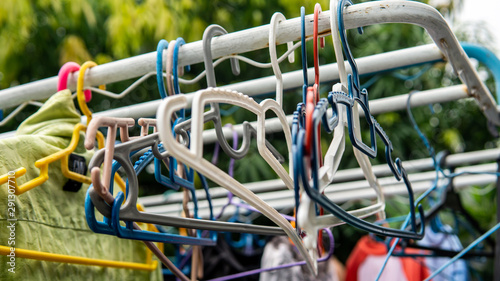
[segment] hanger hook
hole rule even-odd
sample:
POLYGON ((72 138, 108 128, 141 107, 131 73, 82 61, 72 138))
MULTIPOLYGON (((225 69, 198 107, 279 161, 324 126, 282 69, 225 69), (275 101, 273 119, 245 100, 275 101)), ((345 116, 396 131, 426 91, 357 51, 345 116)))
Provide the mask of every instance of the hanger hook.
MULTIPOLYGON (((279 105, 282 106, 283 94, 283 83, 282 74, 279 65, 276 48, 276 29, 278 28, 279 22, 286 20, 285 16, 281 13, 277 12, 273 14, 270 22, 269 43, 269 49, 272 68, 277 80, 276 89, 276 100, 279 105)), ((287 42, 288 49, 291 49, 293 46, 293 42, 287 42)), ((295 53, 291 53, 292 58, 295 53)), ((290 61, 290 55, 289 58, 290 61)))
MULTIPOLYGON (((337 13, 338 15, 338 23, 339 33, 342 44, 343 49, 346 55, 346 58, 351 66, 353 83, 355 87, 356 92, 359 93, 360 91, 360 83, 358 70, 357 65, 354 59, 348 44, 346 32, 344 24, 343 16, 343 12, 344 8, 354 4, 349 0, 340 0, 337 13)), ((362 27, 358 28, 358 31, 361 35, 363 32, 362 27)))
MULTIPOLYGON (((180 37, 176 39, 174 48, 173 59, 173 63, 172 67, 173 71, 174 93, 175 94, 180 94, 179 78, 179 75, 183 76, 183 69, 182 67, 178 67, 178 56, 179 50, 182 45, 186 44, 185 40, 181 37, 180 37)), ((186 68, 187 71, 190 71, 190 65, 187 65, 186 68)))
POLYGON ((77 98, 80 109, 82 112, 87 118, 87 127, 88 125, 92 119, 92 113, 88 107, 85 100, 85 96, 83 92, 85 73, 86 70, 97 65, 95 62, 91 61, 87 61, 80 67, 77 83, 77 98))
MULTIPOLYGON (((69 74, 77 71, 80 69, 80 65, 78 63, 74 62, 66 62, 60 69, 58 73, 58 84, 57 91, 59 91, 67 89, 67 81, 69 74)), ((92 93, 91 93, 90 89, 86 89, 85 91, 84 89, 85 100, 87 103, 91 101, 92 97, 92 93)))
POLYGON ((174 95, 173 76, 173 59, 174 49, 177 42, 178 41, 174 40, 169 43, 169 45, 167 49, 166 70, 166 74, 167 88, 166 86, 167 91, 167 95, 170 96, 174 95))
POLYGON ((307 55, 306 42, 305 21, 305 8, 303 5, 300 9, 301 17, 301 52, 302 60, 303 78, 304 82, 303 89, 303 104, 307 103, 306 102, 307 91, 308 83, 308 72, 307 55))
MULTIPOLYGON (((206 72, 207 87, 216 87, 216 83, 215 74, 211 49, 211 41, 214 36, 227 34, 227 32, 222 26, 213 24, 206 28, 203 35, 203 40, 202 38, 203 43, 204 61, 206 72)), ((235 58, 230 59, 232 71, 234 75, 239 75, 240 71, 239 61, 235 58)))
MULTIPOLYGON (((313 38, 314 44, 314 58, 315 80, 315 85, 318 89, 316 90, 319 90, 319 56, 318 37, 319 27, 318 28, 319 16, 320 15, 318 14, 322 12, 321 5, 318 3, 315 4, 314 13, 313 38)), ((325 42, 324 36, 319 39, 321 40, 320 44, 321 48, 324 48, 325 42)))
POLYGON ((167 41, 163 39, 161 39, 158 44, 157 47, 156 71, 157 80, 159 92, 162 99, 163 99, 167 96, 164 82, 163 77, 163 50, 168 48, 168 44, 169 45, 167 41))

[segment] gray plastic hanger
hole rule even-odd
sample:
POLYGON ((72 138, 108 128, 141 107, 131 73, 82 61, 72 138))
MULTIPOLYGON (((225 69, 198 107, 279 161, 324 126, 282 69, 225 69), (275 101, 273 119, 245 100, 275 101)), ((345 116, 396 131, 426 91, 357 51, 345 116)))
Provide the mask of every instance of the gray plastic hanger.
MULTIPOLYGON (((235 159, 241 159, 248 153, 250 146, 252 136, 256 137, 257 130, 248 122, 243 122, 243 126, 242 143, 239 149, 233 149, 224 135, 220 112, 219 104, 215 103, 210 103, 211 110, 204 114, 204 122, 212 121, 214 124, 216 135, 219 143, 224 152, 232 158, 235 159)), ((204 62, 206 71, 207 87, 217 87, 216 84, 215 74, 211 49, 211 41, 214 36, 227 34, 227 31, 221 26, 213 24, 207 27, 203 35, 203 40, 204 62)), ((186 132, 191 126, 191 120, 186 120, 175 127, 175 132, 184 136, 187 136, 186 132)), ((280 163, 284 163, 285 159, 266 139, 266 145, 280 163)), ((230 58, 231 68, 234 75, 239 75, 240 69, 238 59, 234 58, 230 58)))
MULTIPOLYGON (((285 235, 285 232, 279 227, 263 226, 215 221, 196 219, 176 217, 144 212, 140 212, 137 208, 137 202, 139 190, 138 179, 129 155, 135 151, 155 145, 159 138, 158 132, 153 134, 116 145, 114 149, 113 159, 120 163, 126 173, 129 184, 129 189, 125 203, 120 207, 120 219, 124 220, 187 228, 212 230, 226 232, 237 232, 252 233, 266 235, 285 235)), ((99 212, 106 216, 111 215, 111 208, 97 192, 93 187, 89 192, 93 203, 99 212)), ((100 167, 104 160, 106 150, 102 149, 95 153, 94 157, 90 160, 89 169, 91 170, 95 167, 100 167)))

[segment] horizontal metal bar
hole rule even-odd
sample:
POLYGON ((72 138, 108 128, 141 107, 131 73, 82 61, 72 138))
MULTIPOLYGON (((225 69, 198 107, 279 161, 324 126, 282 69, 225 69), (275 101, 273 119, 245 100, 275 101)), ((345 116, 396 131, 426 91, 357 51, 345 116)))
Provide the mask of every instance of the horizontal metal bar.
MULTIPOLYGON (((436 44, 450 61, 459 77, 467 86, 470 92, 478 101, 489 120, 500 126, 500 118, 494 101, 490 93, 478 76, 470 61, 446 22, 439 12, 430 6, 421 3, 404 1, 398 1, 386 1, 368 2, 347 7, 344 12, 345 28, 350 29, 374 24, 389 23, 408 23, 423 27, 429 34, 436 44)), ((141 76, 155 69, 155 52, 146 54, 94 67, 86 73, 86 85, 96 85, 116 82, 141 76)), ((236 51, 240 53, 266 48, 268 44, 269 25, 257 27, 220 36, 212 40, 212 51, 214 58, 232 54, 236 51)), ((56 88, 57 78, 53 77, 0 91, 0 109, 12 107, 28 100, 47 98, 55 92, 56 88)), ((291 41, 296 41, 300 39, 299 27, 300 23, 300 17, 281 22, 277 37, 277 43, 281 44, 291 41)), ((185 44, 181 49, 179 65, 195 64, 203 61, 202 41, 185 44)), ((330 11, 325 11, 319 15, 319 33, 324 34, 330 33, 330 11)), ((70 75, 68 83, 69 89, 75 89, 76 75, 70 75)), ((312 36, 312 25, 306 25, 306 36, 312 36)), ((306 21, 310 22, 313 16, 308 14, 306 21)))
MULTIPOLYGON (((467 88, 463 85, 457 85, 444 88, 435 89, 413 93, 410 105, 414 107, 436 103, 453 101, 468 97, 467 88)), ((405 110, 407 101, 409 94, 390 97, 369 101, 370 109, 373 115, 400 110, 405 110)), ((266 125, 266 133, 277 133, 282 131, 282 126, 278 118, 268 118, 265 123, 266 125)), ((227 139, 232 139, 233 135, 232 130, 236 131, 240 137, 243 133, 243 128, 242 124, 232 125, 232 128, 224 127, 223 132, 227 139)), ((203 139, 205 144, 213 143, 217 141, 215 130, 211 129, 203 132, 203 139)), ((288 124, 292 125, 292 115, 287 115, 288 124)), ((364 116, 364 112, 360 109, 360 116, 364 116)), ((249 122, 256 128, 256 122, 249 122)), ((329 109, 328 114, 331 114, 331 109, 329 109)))
MULTIPOLYGON (((442 55, 435 45, 424 45, 360 58, 356 60, 361 74, 362 75, 391 70, 434 61, 442 55), (385 61, 391 61, 391 65, 385 65, 385 61)), ((442 102, 464 98, 468 96, 465 85, 441 88, 433 90, 423 91, 413 96, 412 101, 412 106, 417 106, 431 103, 442 102)), ((94 116, 119 117, 128 117, 137 119, 143 117, 151 117, 155 116, 157 108, 161 101, 161 99, 156 100, 105 111, 94 113, 94 116)), ((241 92, 247 95, 252 96, 273 92, 275 88, 276 81, 275 76, 270 76, 228 85, 221 87, 241 92)), ((373 115, 398 109, 403 109, 408 95, 402 95, 398 97, 389 97, 382 99, 380 103, 375 100, 370 101, 370 107, 373 115)), ((290 90, 302 87, 302 70, 288 72, 283 74, 284 84, 284 90, 290 90)), ((321 83, 339 80, 337 63, 331 64, 320 66, 320 73, 324 74, 320 78, 321 83)), ((215 141, 214 135, 207 133, 209 135, 206 141, 211 142, 215 141)), ((307 72, 311 75, 310 79, 313 80, 313 67, 307 72)), ((82 123, 86 125, 86 117, 82 115, 82 123)), ((227 130, 227 138, 232 138, 232 134, 227 130)), ((0 133, 0 139, 10 135, 5 135, 0 133)), ((275 121, 269 120, 267 121, 272 123, 275 121)))
MULTIPOLYGON (((476 151, 456 154, 452 154, 446 157, 443 168, 452 167, 460 167, 466 165, 473 165, 481 163, 493 161, 500 158, 500 149, 490 149, 486 150, 476 151)), ((278 179, 243 184, 246 188, 257 194, 275 191, 286 190, 284 183, 278 179)), ((141 197, 141 203, 146 207, 177 203, 181 203, 183 199, 182 194, 175 193, 168 196, 158 195, 141 197)), ((364 179, 363 171, 359 168, 340 170, 336 173, 333 183, 337 184, 342 183, 357 181, 364 179)), ((408 173, 414 173, 424 171, 428 171, 434 169, 432 158, 425 158, 414 160, 404 161, 403 165, 408 173)), ((373 166, 373 172, 378 177, 384 177, 391 176, 392 173, 387 164, 382 164, 373 166)), ((212 187, 210 193, 212 198, 219 198, 227 196, 227 190, 221 187, 212 187)), ((205 191, 201 190, 196 190, 196 197, 200 200, 206 199, 205 191)))
MULTIPOLYGON (((442 59, 442 54, 435 45, 430 44, 369 56, 356 59, 360 75, 364 75, 397 69, 405 67, 438 61, 442 59), (390 64, 386 63, 390 60, 390 64)), ((276 88, 276 79, 274 75, 224 86, 220 87, 241 92, 249 96, 255 96, 274 92, 276 88)), ((125 117, 138 118, 146 116, 154 116, 161 99, 156 100, 106 111, 95 113, 96 116, 125 117)), ((284 90, 296 89, 302 87, 303 83, 302 70, 297 70, 282 74, 283 80, 284 90)), ((339 81, 339 76, 337 63, 320 66, 320 82, 324 82, 339 81)), ((314 72, 312 67, 308 70, 309 80, 314 80, 314 72)), ((350 71, 349 65, 348 70, 350 71)))
MULTIPOLYGON (((376 198, 376 194, 366 181, 362 180, 333 184, 326 189, 325 193, 333 202, 338 204, 354 200, 361 200, 366 199, 371 200, 376 198)), ((277 210, 289 209, 294 207, 294 196, 293 191, 287 189, 277 191, 258 193, 257 195, 277 210)), ((453 183, 456 191, 460 190, 471 185, 483 185, 495 182, 497 178, 495 175, 486 175, 465 175, 455 178, 453 183)), ((416 194, 425 192, 432 186, 435 178, 435 171, 418 173, 409 175, 413 190, 416 194)), ((400 195, 404 196, 408 194, 405 186, 402 182, 398 182, 393 176, 388 177, 379 178, 385 197, 400 195)), ((181 202, 174 202, 163 205, 149 206, 145 204, 145 210, 148 212, 172 215, 176 215, 182 213, 182 206, 181 202)), ((456 172, 468 171, 471 172, 495 172, 497 168, 497 163, 489 163, 480 165, 463 167, 456 170, 456 172)), ((208 201, 198 197, 199 216, 206 218, 209 216, 208 209, 208 201)), ((215 214, 219 213, 221 209, 227 202, 227 197, 213 198, 212 203, 215 214)), ((143 198, 140 199, 142 203, 146 203, 143 198)), ((232 214, 231 208, 226 212, 232 214)), ((192 202, 188 204, 193 208, 192 202)))

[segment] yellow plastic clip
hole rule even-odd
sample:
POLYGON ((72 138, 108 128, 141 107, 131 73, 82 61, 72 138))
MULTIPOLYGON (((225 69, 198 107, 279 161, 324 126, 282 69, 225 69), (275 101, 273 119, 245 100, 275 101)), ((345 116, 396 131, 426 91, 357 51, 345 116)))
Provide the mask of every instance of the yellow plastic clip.
MULTIPOLYGON (((82 112, 87 118, 87 127, 88 125, 92 119, 92 113, 88 107, 86 102, 85 99, 84 90, 83 92, 84 85, 84 81, 85 71, 89 68, 93 67, 98 65, 95 62, 91 61, 87 61, 80 67, 77 83, 77 99, 80 109, 82 112)), ((103 90, 105 89, 105 85, 100 85, 99 88, 103 90)))

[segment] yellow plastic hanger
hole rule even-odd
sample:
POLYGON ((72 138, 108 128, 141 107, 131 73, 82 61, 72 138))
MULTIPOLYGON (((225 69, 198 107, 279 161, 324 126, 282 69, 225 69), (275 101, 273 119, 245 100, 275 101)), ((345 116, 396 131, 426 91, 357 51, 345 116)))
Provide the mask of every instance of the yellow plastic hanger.
MULTIPOLYGON (((88 177, 68 170, 69 155, 76 150, 80 137, 80 132, 86 132, 87 126, 81 124, 76 124, 74 128, 70 144, 65 149, 36 161, 35 166, 40 169, 40 175, 20 186, 17 185, 16 179, 22 176, 26 173, 26 169, 22 167, 14 171, 14 175, 7 174, 0 176, 0 185, 9 181, 10 185, 15 187, 15 195, 19 195, 40 185, 49 179, 48 168, 50 164, 58 160, 61 160, 61 170, 63 175, 68 178, 83 183, 90 184, 92 180, 88 177)), ((25 258, 55 262, 112 267, 154 271, 157 267, 159 262, 153 260, 151 251, 147 248, 146 263, 139 263, 116 261, 89 258, 66 255, 16 248, 16 257, 25 258)), ((86 62, 80 69, 77 85, 77 98, 81 111, 87 116, 87 125, 92 118, 92 114, 86 104, 83 89, 85 69, 98 65, 93 62, 86 62)), ((124 193, 126 189, 126 185, 122 178, 116 173, 114 179, 117 184, 124 193)), ((96 137, 99 149, 103 148, 105 140, 102 132, 97 132, 96 137)), ((0 255, 7 255, 11 252, 9 247, 0 245, 0 255)), ((158 232, 158 229, 153 225, 147 224, 147 230, 158 232)), ((163 243, 158 243, 159 248, 163 251, 163 243)), ((138 204, 137 208, 143 212, 143 207, 138 204)))
MULTIPOLYGON (((86 61, 80 68, 77 83, 76 94, 77 92, 77 98, 78 104, 82 113, 87 117, 87 127, 88 125, 92 119, 92 113, 88 107, 86 102, 84 93, 83 89, 84 85, 84 81, 85 71, 89 68, 96 66, 98 65, 95 62, 91 61, 86 61)), ((105 89, 105 85, 100 85, 99 88, 103 90, 105 89)))
MULTIPOLYGON (((89 258, 58 254, 15 248, 16 258, 25 258, 46 261, 64 263, 77 264, 93 266, 100 266, 131 269, 140 270, 153 271, 158 267, 158 262, 148 258, 148 263, 139 263, 131 262, 115 261, 100 259, 89 258)), ((0 255, 8 255, 10 252, 10 248, 6 246, 0 246, 0 255)))
MULTIPOLYGON (((82 124, 77 124, 74 128, 71 141, 68 147, 60 151, 36 161, 34 166, 40 169, 40 173, 39 176, 19 186, 18 187, 16 179, 22 176, 26 173, 26 169, 23 167, 16 169, 13 177, 8 174, 0 176, 0 185, 4 184, 10 181, 11 186, 15 187, 15 194, 19 195, 40 185, 47 181, 49 177, 48 174, 49 164, 61 159, 61 170, 64 176, 70 179, 87 184, 91 183, 91 178, 71 171, 68 168, 68 163, 70 154, 75 151, 78 144, 81 131, 86 132, 86 126, 82 124)), ((85 98, 83 91, 84 77, 85 70, 88 68, 97 65, 93 62, 87 62, 80 68, 77 86, 77 97, 80 108, 87 117, 87 123, 92 119, 92 114, 86 105, 85 98)), ((99 150, 104 147, 104 136, 99 132, 96 136, 99 150)), ((123 190, 125 189, 125 182, 117 175, 115 175, 115 179, 119 187, 123 190)))

